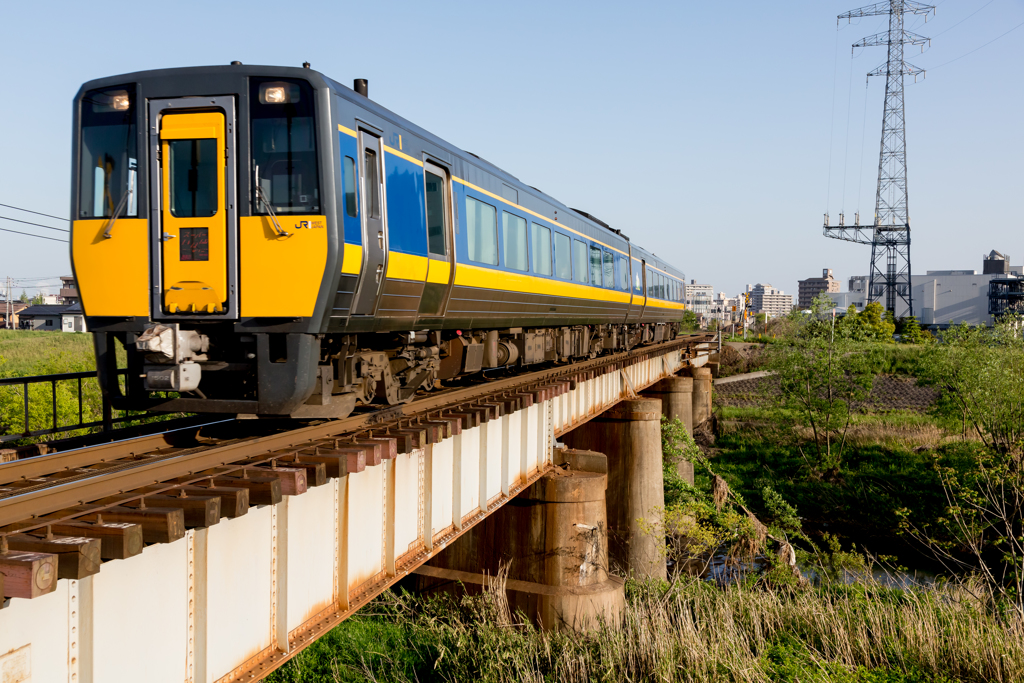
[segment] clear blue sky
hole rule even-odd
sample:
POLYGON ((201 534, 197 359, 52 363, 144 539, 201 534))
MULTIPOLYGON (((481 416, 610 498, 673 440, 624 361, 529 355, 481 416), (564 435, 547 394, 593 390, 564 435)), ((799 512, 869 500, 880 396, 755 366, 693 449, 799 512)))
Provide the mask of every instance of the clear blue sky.
MULTIPOLYGON (((767 282, 795 294, 797 281, 830 266, 841 279, 867 272, 870 247, 827 240, 821 235, 822 213, 872 216, 884 82, 875 78, 865 90, 865 73, 885 61, 884 48, 860 49, 851 61, 850 44, 885 27, 882 16, 837 28, 836 14, 866 3, 826 1, 711 3, 681 2, 303 2, 178 2, 171 4, 108 1, 103 3, 59 2, 11 3, 5 7, 0 42, 4 104, 0 112, 0 202, 66 217, 69 213, 71 98, 87 79, 145 69, 230 63, 297 65, 304 61, 341 83, 368 77, 371 98, 466 150, 471 150, 571 206, 593 213, 683 269, 687 276, 734 295, 747 283, 767 282)), ((1024 21, 1024 0, 940 0, 936 17, 909 19, 907 27, 935 39, 923 55, 908 47, 908 59, 928 71, 927 80, 906 84, 906 108, 914 271, 981 267, 981 254, 997 248, 1024 262, 1024 131, 1024 27, 967 56, 963 56, 1024 21)), ((38 277, 71 273, 66 245, 0 232, 0 277, 38 277)), ((58 233, 0 221, 0 226, 59 237, 58 233)), ((33 217, 0 208, 0 214, 35 221, 33 217)))

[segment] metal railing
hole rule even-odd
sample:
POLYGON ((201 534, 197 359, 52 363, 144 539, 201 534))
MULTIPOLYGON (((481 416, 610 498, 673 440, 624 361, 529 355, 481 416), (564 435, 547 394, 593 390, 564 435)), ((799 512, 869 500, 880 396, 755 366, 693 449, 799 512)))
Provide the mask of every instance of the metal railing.
MULTIPOLYGON (((26 438, 101 427, 103 431, 112 431, 116 426, 148 416, 149 413, 127 413, 116 416, 108 400, 100 394, 98 384, 93 393, 101 402, 101 419, 85 419, 93 417, 92 407, 87 417, 86 412, 87 396, 83 389, 83 380, 97 380, 97 371, 8 378, 0 379, 0 391, 11 396, 21 395, 23 404, 21 432, 15 432, 17 425, 0 423, 0 429, 5 432, 0 437, 0 443, 26 438), (69 412, 66 405, 58 405, 58 383, 72 383, 72 389, 77 395, 77 422, 62 425, 61 414, 69 412), (47 428, 31 429, 31 408, 41 402, 49 400, 50 415, 36 416, 36 422, 49 423, 47 428), (37 392, 29 390, 34 386, 44 386, 50 384, 49 396, 40 400, 37 392)), ((117 374, 121 378, 127 374, 127 369, 120 369, 117 374)), ((14 412, 10 412, 1 419, 12 420, 14 412)), ((72 420, 75 413, 71 410, 72 420)))

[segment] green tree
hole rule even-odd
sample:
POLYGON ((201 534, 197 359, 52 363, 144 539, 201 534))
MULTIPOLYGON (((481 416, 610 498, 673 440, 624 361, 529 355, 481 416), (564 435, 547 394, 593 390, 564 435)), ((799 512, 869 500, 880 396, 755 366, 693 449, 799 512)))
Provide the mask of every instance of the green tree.
POLYGON ((809 463, 819 473, 831 477, 836 476, 843 457, 854 403, 865 399, 872 385, 873 374, 863 354, 852 353, 849 336, 837 332, 832 316, 833 303, 827 295, 819 295, 812 304, 810 317, 802 330, 788 343, 774 345, 769 354, 768 366, 774 373, 775 382, 766 383, 767 395, 777 411, 777 420, 809 431, 813 462, 809 463))
POLYGON ((19 298, 19 302, 20 301, 23 303, 29 303, 30 299, 30 298, 25 290, 23 290, 19 298))
POLYGON ((973 571, 983 577, 997 604, 1011 609, 1024 620, 1024 340, 1021 333, 1024 321, 1019 315, 1002 319, 992 329, 962 325, 947 330, 942 343, 931 349, 925 365, 929 379, 943 390, 936 412, 959 425, 964 436, 972 435, 978 440, 964 444, 962 456, 965 461, 957 469, 937 460, 936 467, 947 501, 945 513, 932 527, 912 526, 909 509, 902 512, 904 530, 926 545, 951 571, 973 571))
POLYGON ((901 342, 915 344, 924 343, 930 339, 925 336, 915 316, 906 316, 897 321, 897 332, 901 337, 901 342))
POLYGON ((684 310, 680 319, 680 328, 684 330, 696 330, 700 328, 699 320, 696 314, 691 310, 684 310))

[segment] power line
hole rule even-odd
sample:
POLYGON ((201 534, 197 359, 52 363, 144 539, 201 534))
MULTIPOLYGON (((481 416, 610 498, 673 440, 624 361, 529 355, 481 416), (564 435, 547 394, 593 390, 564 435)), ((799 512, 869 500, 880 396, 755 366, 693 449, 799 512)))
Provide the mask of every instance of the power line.
POLYGON ((0 203, 0 206, 7 208, 10 208, 29 213, 43 216, 53 218, 59 220, 66 221, 70 222, 70 219, 54 216, 52 215, 34 211, 11 205, 8 205, 0 203))
POLYGON ((65 233, 69 233, 69 230, 65 229, 48 226, 41 224, 30 222, 12 218, 5 216, 0 216, 0 219, 2 219, 20 223, 48 229, 65 233))
POLYGON ((68 240, 63 240, 30 233, 27 233, 19 231, 2 228, 0 228, 0 231, 8 232, 18 234, 35 237, 37 238, 60 242, 64 243, 68 243, 68 240))
POLYGON ((996 0, 989 0, 989 1, 973 12, 956 23, 931 37, 933 38, 937 37, 954 28, 973 16, 994 2, 996 0))
POLYGON ((1005 36, 1024 25, 1023 21, 1007 31, 978 47, 958 57, 933 67, 929 67, 928 70, 933 70, 957 61, 978 51, 1005 36))

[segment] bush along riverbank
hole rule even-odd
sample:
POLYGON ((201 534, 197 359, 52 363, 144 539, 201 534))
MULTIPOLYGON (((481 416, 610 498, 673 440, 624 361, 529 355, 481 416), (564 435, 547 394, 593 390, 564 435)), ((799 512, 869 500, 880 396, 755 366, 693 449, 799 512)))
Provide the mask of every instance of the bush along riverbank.
POLYGON ((853 324, 832 325, 830 306, 820 301, 810 317, 789 319, 758 357, 758 366, 773 373, 748 394, 748 404, 717 407, 712 429, 700 429, 696 443, 677 422, 663 424, 665 511, 646 531, 664 539, 669 582, 629 580, 622 621, 586 633, 544 632, 508 610, 501 589, 475 596, 416 596, 388 591, 267 679, 271 681, 686 681, 890 683, 1024 681, 1024 379, 1024 344, 1019 320, 1004 320, 994 329, 949 329, 938 344, 896 345, 853 324), (926 563, 936 573, 933 581, 915 583, 901 565, 926 563), (683 457, 695 465, 694 485, 678 477, 675 461, 683 457), (877 401, 879 377, 898 378, 893 390, 877 401), (930 391, 907 399, 898 382, 930 391))

